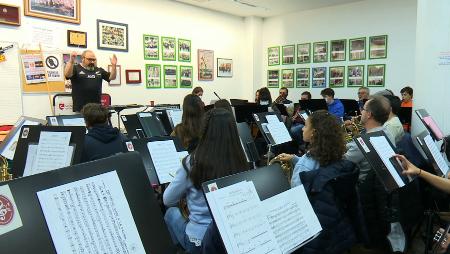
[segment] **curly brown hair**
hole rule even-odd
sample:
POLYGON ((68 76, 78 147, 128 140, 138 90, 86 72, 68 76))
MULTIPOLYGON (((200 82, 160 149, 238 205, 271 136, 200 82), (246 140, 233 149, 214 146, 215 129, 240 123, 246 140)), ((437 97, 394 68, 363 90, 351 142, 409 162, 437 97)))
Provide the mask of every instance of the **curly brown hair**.
POLYGON ((341 160, 347 149, 346 147, 345 136, 343 131, 336 117, 325 110, 319 110, 311 114, 308 119, 312 125, 313 131, 309 148, 309 155, 314 159, 319 162, 320 166, 326 166, 334 162, 341 160))

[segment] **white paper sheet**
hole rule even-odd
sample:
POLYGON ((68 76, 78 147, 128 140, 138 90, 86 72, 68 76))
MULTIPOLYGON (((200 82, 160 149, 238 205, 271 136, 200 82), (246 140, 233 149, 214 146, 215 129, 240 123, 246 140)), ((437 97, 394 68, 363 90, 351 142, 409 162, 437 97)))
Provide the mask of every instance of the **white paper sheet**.
POLYGON ((307 113, 301 113, 301 115, 305 121, 307 120, 309 116, 308 115, 307 113))
POLYGON ((172 181, 175 173, 182 165, 179 158, 183 155, 178 154, 173 140, 168 140, 166 141, 156 141, 147 143, 147 146, 160 183, 161 184, 167 183, 172 181))
POLYGON ((183 111, 181 110, 167 110, 167 113, 173 124, 173 128, 182 122, 182 117, 183 111))
POLYGON ((426 146, 427 146, 431 153, 433 158, 437 164, 440 170, 443 175, 447 176, 447 175, 449 168, 449 167, 446 162, 436 145, 431 136, 429 135, 427 135, 424 139, 426 146))
POLYGON ((14 198, 8 185, 0 186, 0 236, 23 226, 19 211, 17 208, 14 198))
POLYGON ((145 251, 116 171, 112 171, 103 174, 37 192, 38 198, 57 253, 145 253, 145 251))
POLYGON ((71 132, 52 132, 42 131, 40 135, 36 158, 33 164, 33 172, 39 173, 68 166, 71 164, 67 164, 68 158, 72 154, 69 154, 69 145, 71 134, 71 132))
POLYGON ((21 127, 25 125, 40 125, 38 124, 40 123, 27 120, 24 121, 19 123, 14 126, 19 129, 17 131, 15 134, 12 138, 7 141, 8 143, 5 147, 1 154, 1 155, 10 160, 13 160, 17 144, 19 138, 20 132, 21 127))
POLYGON ((84 119, 84 118, 62 118, 63 126, 86 126, 84 119))
MULTIPOLYGON (((27 176, 45 172, 49 171, 50 170, 45 170, 37 171, 35 162, 36 162, 37 151, 38 149, 38 145, 30 144, 29 143, 28 149, 25 166, 23 174, 23 176, 27 176)), ((74 151, 74 147, 69 145, 68 150, 68 154, 66 164, 67 166, 71 165, 72 160, 74 151)))
POLYGON ((292 139, 284 123, 280 122, 272 123, 267 124, 267 127, 272 137, 276 144, 280 144, 288 142, 292 140, 292 139))
POLYGON ((266 115, 266 119, 268 124, 275 123, 276 123, 280 122, 277 116, 275 115, 269 114, 271 115, 266 115))
POLYGON ((396 170, 395 168, 389 160, 390 158, 396 154, 384 136, 381 136, 377 137, 370 137, 370 141, 377 153, 380 157, 390 173, 399 187, 403 187, 405 184, 399 174, 396 170))

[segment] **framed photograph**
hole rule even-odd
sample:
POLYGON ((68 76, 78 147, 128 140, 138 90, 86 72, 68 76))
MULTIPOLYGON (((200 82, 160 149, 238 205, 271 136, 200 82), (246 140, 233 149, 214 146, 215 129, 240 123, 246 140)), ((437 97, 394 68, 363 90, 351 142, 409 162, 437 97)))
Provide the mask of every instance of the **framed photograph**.
POLYGON ((361 60, 365 60, 366 58, 366 38, 364 37, 361 38, 349 39, 349 59, 350 61, 361 60))
POLYGON ((341 61, 345 61, 346 59, 346 44, 347 40, 343 39, 344 40, 332 40, 330 43, 330 59, 332 62, 341 61))
POLYGON ((24 7, 26 16, 30 16, 47 19, 60 21, 72 23, 80 24, 80 4, 81 0, 74 0, 52 1, 28 0, 24 0, 24 7))
POLYGON ((180 84, 180 88, 192 88, 193 86, 193 67, 191 66, 180 66, 179 70, 180 84))
POLYGON ((176 61, 176 39, 172 37, 161 37, 162 53, 162 60, 165 61, 176 61))
POLYGON ((306 43, 302 44, 297 44, 297 64, 310 63, 311 61, 311 43, 306 43))
POLYGON ((276 47, 269 47, 268 50, 268 66, 280 65, 280 47, 278 46, 274 46, 276 47))
POLYGON ((314 63, 327 62, 328 60, 328 42, 324 41, 326 42, 317 42, 313 43, 313 61, 314 63))
POLYGON ((4 4, 0 4, 0 24, 4 24, 11 25, 20 26, 21 24, 21 16, 20 7, 18 6, 4 4))
POLYGON ((387 56, 387 35, 383 35, 379 36, 371 36, 369 39, 369 59, 375 59, 386 58, 387 56))
POLYGON ((285 65, 291 64, 295 64, 295 45, 287 45, 282 47, 282 64, 285 65))
POLYGON ((268 70, 268 76, 267 87, 270 88, 278 88, 279 86, 279 74, 280 74, 279 70, 268 70))
POLYGON ((164 88, 176 88, 178 87, 177 70, 177 66, 175 65, 164 65, 163 69, 164 77, 164 88))
POLYGON ((364 65, 355 65, 353 66, 348 66, 347 69, 347 87, 360 87, 364 86, 364 65))
POLYGON ((129 84, 140 84, 142 81, 141 74, 141 70, 125 70, 126 78, 126 83, 129 84))
MULTIPOLYGON (((110 80, 109 85, 121 85, 121 65, 116 65, 116 78, 114 80, 110 80)), ((112 70, 112 65, 108 65, 108 72, 111 72, 112 70)))
POLYGON ((128 25, 126 24, 109 21, 101 20, 97 19, 97 48, 100 49, 119 51, 128 52, 128 25))
POLYGON ((384 87, 385 85, 385 64, 376 64, 372 65, 368 65, 367 68, 367 86, 370 87, 384 87))
POLYGON ((309 88, 310 86, 310 68, 297 68, 296 71, 296 88, 309 88))
POLYGON ((144 34, 143 37, 143 41, 144 59, 147 60, 159 60, 159 36, 153 35, 144 34))
POLYGON ((217 77, 227 77, 231 78, 233 75, 233 60, 231 59, 217 58, 217 77))
POLYGON ((345 66, 335 66, 333 67, 329 67, 329 86, 332 88, 338 88, 345 87, 345 66))
POLYGON ((190 40, 182 39, 178 39, 178 61, 183 62, 191 62, 191 53, 192 51, 191 42, 190 40))
POLYGON ((281 85, 283 87, 290 88, 294 88, 294 69, 283 69, 281 73, 282 78, 281 85))
POLYGON ((214 79, 214 51, 210 50, 208 50, 198 49, 198 80, 203 81, 213 81, 214 79))
POLYGON ((161 65, 155 64, 147 64, 145 65, 146 75, 146 88, 161 88, 161 65))
POLYGON ((326 88, 327 86, 326 81, 327 83, 326 76, 327 72, 326 67, 316 67, 312 68, 312 88, 326 88))
POLYGON ((70 47, 87 48, 87 33, 85 32, 79 31, 67 30, 67 46, 70 47))

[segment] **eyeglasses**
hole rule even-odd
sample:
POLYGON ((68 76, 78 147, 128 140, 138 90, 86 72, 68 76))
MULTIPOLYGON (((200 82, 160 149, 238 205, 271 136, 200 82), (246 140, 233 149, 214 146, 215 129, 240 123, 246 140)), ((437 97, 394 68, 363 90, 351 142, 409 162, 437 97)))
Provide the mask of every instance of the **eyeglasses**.
POLYGON ((96 60, 96 58, 84 58, 88 61, 95 62, 96 60))

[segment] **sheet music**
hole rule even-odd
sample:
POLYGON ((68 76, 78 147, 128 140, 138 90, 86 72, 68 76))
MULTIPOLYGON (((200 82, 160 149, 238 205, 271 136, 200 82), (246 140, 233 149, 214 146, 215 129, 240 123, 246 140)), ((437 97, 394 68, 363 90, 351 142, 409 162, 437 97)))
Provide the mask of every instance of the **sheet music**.
POLYGON ((307 120, 309 116, 308 115, 307 113, 301 113, 301 115, 305 121, 307 120))
POLYGON ((228 253, 249 254, 272 253, 281 253, 273 234, 270 229, 269 224, 261 208, 261 203, 253 183, 244 181, 239 183, 210 192, 206 193, 206 197, 222 237, 223 241, 228 253))
POLYGON ((280 122, 277 116, 272 114, 268 115, 266 115, 266 119, 268 124, 275 123, 276 123, 280 122))
POLYGON ((267 215, 266 215, 277 242, 283 253, 289 253, 300 247, 316 237, 322 229, 319 221, 311 205, 304 189, 303 185, 299 185, 284 192, 262 201, 262 205, 267 215))
MULTIPOLYGON (((1 154, 1 155, 10 160, 13 160, 15 152, 19 138, 20 132, 21 127, 25 125, 33 125, 33 126, 41 124, 39 122, 35 122, 28 120, 26 120, 22 122, 24 123, 19 123, 15 125, 15 128, 19 128, 18 129, 12 138, 7 141, 8 143, 4 148, 4 149, 1 154)), ((3 141, 6 142, 6 141, 7 140, 3 141)))
POLYGON ((387 140, 384 136, 379 136, 377 137, 370 137, 370 141, 372 145, 388 170, 399 187, 403 187, 405 184, 404 182, 395 168, 389 160, 390 158, 396 154, 387 140))
POLYGON ((275 122, 277 123, 271 123, 267 124, 267 127, 272 137, 276 144, 280 144, 288 142, 292 140, 290 135, 284 123, 280 122, 275 122))
POLYGON ((69 145, 71 134, 71 132, 54 132, 42 131, 40 135, 36 158, 33 164, 33 171, 39 173, 59 168, 65 167, 71 164, 67 164, 68 158, 71 154, 69 156, 69 145))
POLYGON ((157 141, 146 143, 156 172, 160 183, 161 184, 167 183, 172 181, 175 175, 175 173, 182 165, 179 158, 183 155, 179 155, 174 144, 173 140, 168 140, 164 141, 157 141))
POLYGON ((85 118, 62 118, 63 127, 64 126, 86 126, 84 119, 85 118))
POLYGON ((57 253, 146 253, 138 232, 116 170, 106 173, 37 192, 38 198, 57 253))
POLYGON ((167 113, 170 118, 172 122, 173 126, 174 127, 181 123, 182 121, 182 117, 183 111, 181 110, 167 110, 167 113))
MULTIPOLYGON (((36 144, 29 144, 28 149, 25 166, 23 174, 24 177, 27 176, 36 174, 48 171, 49 170, 41 171, 37 171, 36 168, 36 163, 35 165, 36 160, 38 145, 36 144)), ((66 163, 67 165, 71 165, 72 160, 74 151, 74 147, 69 145, 68 150, 68 154, 66 163)))
POLYGON ((432 156, 434 160, 437 164, 442 174, 446 176, 448 172, 449 168, 449 167, 446 162, 436 145, 431 136, 429 135, 427 135, 424 139, 426 145, 430 151, 432 156))

